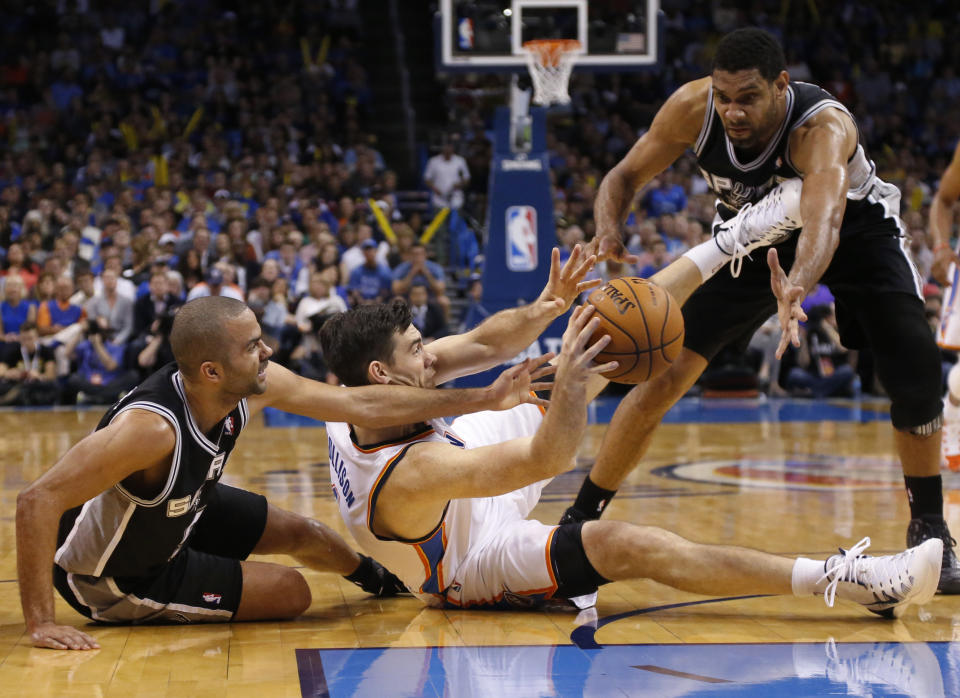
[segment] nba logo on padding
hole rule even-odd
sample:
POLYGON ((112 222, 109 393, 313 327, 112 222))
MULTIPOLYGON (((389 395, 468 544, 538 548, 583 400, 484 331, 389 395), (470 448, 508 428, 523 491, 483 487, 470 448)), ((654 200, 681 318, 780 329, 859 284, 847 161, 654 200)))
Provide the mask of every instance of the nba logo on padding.
POLYGON ((506 262, 508 270, 518 272, 527 272, 536 269, 538 261, 537 222, 536 211, 534 207, 526 205, 509 206, 506 211, 506 262))
POLYGON ((474 41, 473 20, 469 18, 461 18, 458 23, 458 48, 462 50, 472 50, 474 47, 474 41))

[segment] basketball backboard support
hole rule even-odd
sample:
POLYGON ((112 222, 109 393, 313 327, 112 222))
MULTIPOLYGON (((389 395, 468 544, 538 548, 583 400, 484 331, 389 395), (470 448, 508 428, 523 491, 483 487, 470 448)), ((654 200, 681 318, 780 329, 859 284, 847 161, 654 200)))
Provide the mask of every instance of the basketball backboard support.
POLYGON ((633 71, 659 63, 662 43, 659 34, 659 0, 441 0, 436 22, 437 72, 526 72, 526 65, 522 44, 533 39, 577 39, 582 45, 573 70, 616 71, 633 71))

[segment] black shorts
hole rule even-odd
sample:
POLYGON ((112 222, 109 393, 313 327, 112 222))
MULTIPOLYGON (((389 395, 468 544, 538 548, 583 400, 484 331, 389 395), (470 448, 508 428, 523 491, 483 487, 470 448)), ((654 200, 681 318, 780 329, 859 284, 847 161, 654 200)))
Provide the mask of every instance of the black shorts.
MULTIPOLYGON (((921 295, 922 284, 913 264, 908 258, 895 219, 886 216, 881 203, 849 202, 837 250, 821 280, 835 296, 838 325, 844 346, 852 350, 868 347, 874 321, 889 322, 898 320, 888 315, 869 311, 885 306, 887 294, 908 295, 917 302, 899 302, 905 311, 926 323, 921 295)), ((728 269, 722 269, 692 294, 683 307, 685 326, 684 346, 710 360, 725 346, 732 344, 743 350, 754 333, 767 318, 776 313, 776 302, 770 287, 770 272, 766 262, 767 250, 761 247, 752 253, 752 259, 745 259, 740 276, 733 279, 728 269)), ((796 234, 787 241, 776 246, 782 267, 789 272, 794 260, 798 238, 796 234)), ((905 365, 911 362, 912 356, 891 357, 905 365)), ((886 352, 886 346, 870 346, 877 356, 886 352)))
POLYGON ((91 619, 109 623, 160 623, 223 622, 231 620, 239 607, 242 589, 241 560, 245 560, 257 545, 266 526, 267 502, 264 496, 218 483, 186 546, 157 574, 140 577, 95 577, 68 573, 54 564, 54 583, 63 598, 78 612, 91 619))

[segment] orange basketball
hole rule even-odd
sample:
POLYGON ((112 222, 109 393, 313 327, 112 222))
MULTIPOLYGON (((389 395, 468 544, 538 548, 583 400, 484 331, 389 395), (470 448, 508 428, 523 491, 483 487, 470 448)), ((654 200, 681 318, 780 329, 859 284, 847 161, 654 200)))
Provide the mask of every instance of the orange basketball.
POLYGON ((620 383, 635 384, 655 378, 668 369, 683 347, 684 325, 680 306, 665 289, 647 280, 634 277, 622 277, 592 291, 587 300, 595 309, 594 316, 601 318, 602 323, 592 338, 591 343, 606 334, 611 335, 611 341, 595 359, 598 364, 614 361, 619 363, 619 367, 603 375, 609 380, 620 383))

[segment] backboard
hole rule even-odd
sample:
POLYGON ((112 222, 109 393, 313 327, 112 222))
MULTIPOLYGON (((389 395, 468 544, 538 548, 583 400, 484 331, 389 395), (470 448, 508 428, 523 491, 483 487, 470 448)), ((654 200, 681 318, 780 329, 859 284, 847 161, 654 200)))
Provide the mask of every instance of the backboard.
POLYGON ((659 0, 441 0, 436 30, 438 71, 443 72, 521 72, 527 69, 521 45, 534 39, 577 39, 582 46, 574 69, 604 71, 633 70, 656 64, 659 58, 658 16, 659 0))

